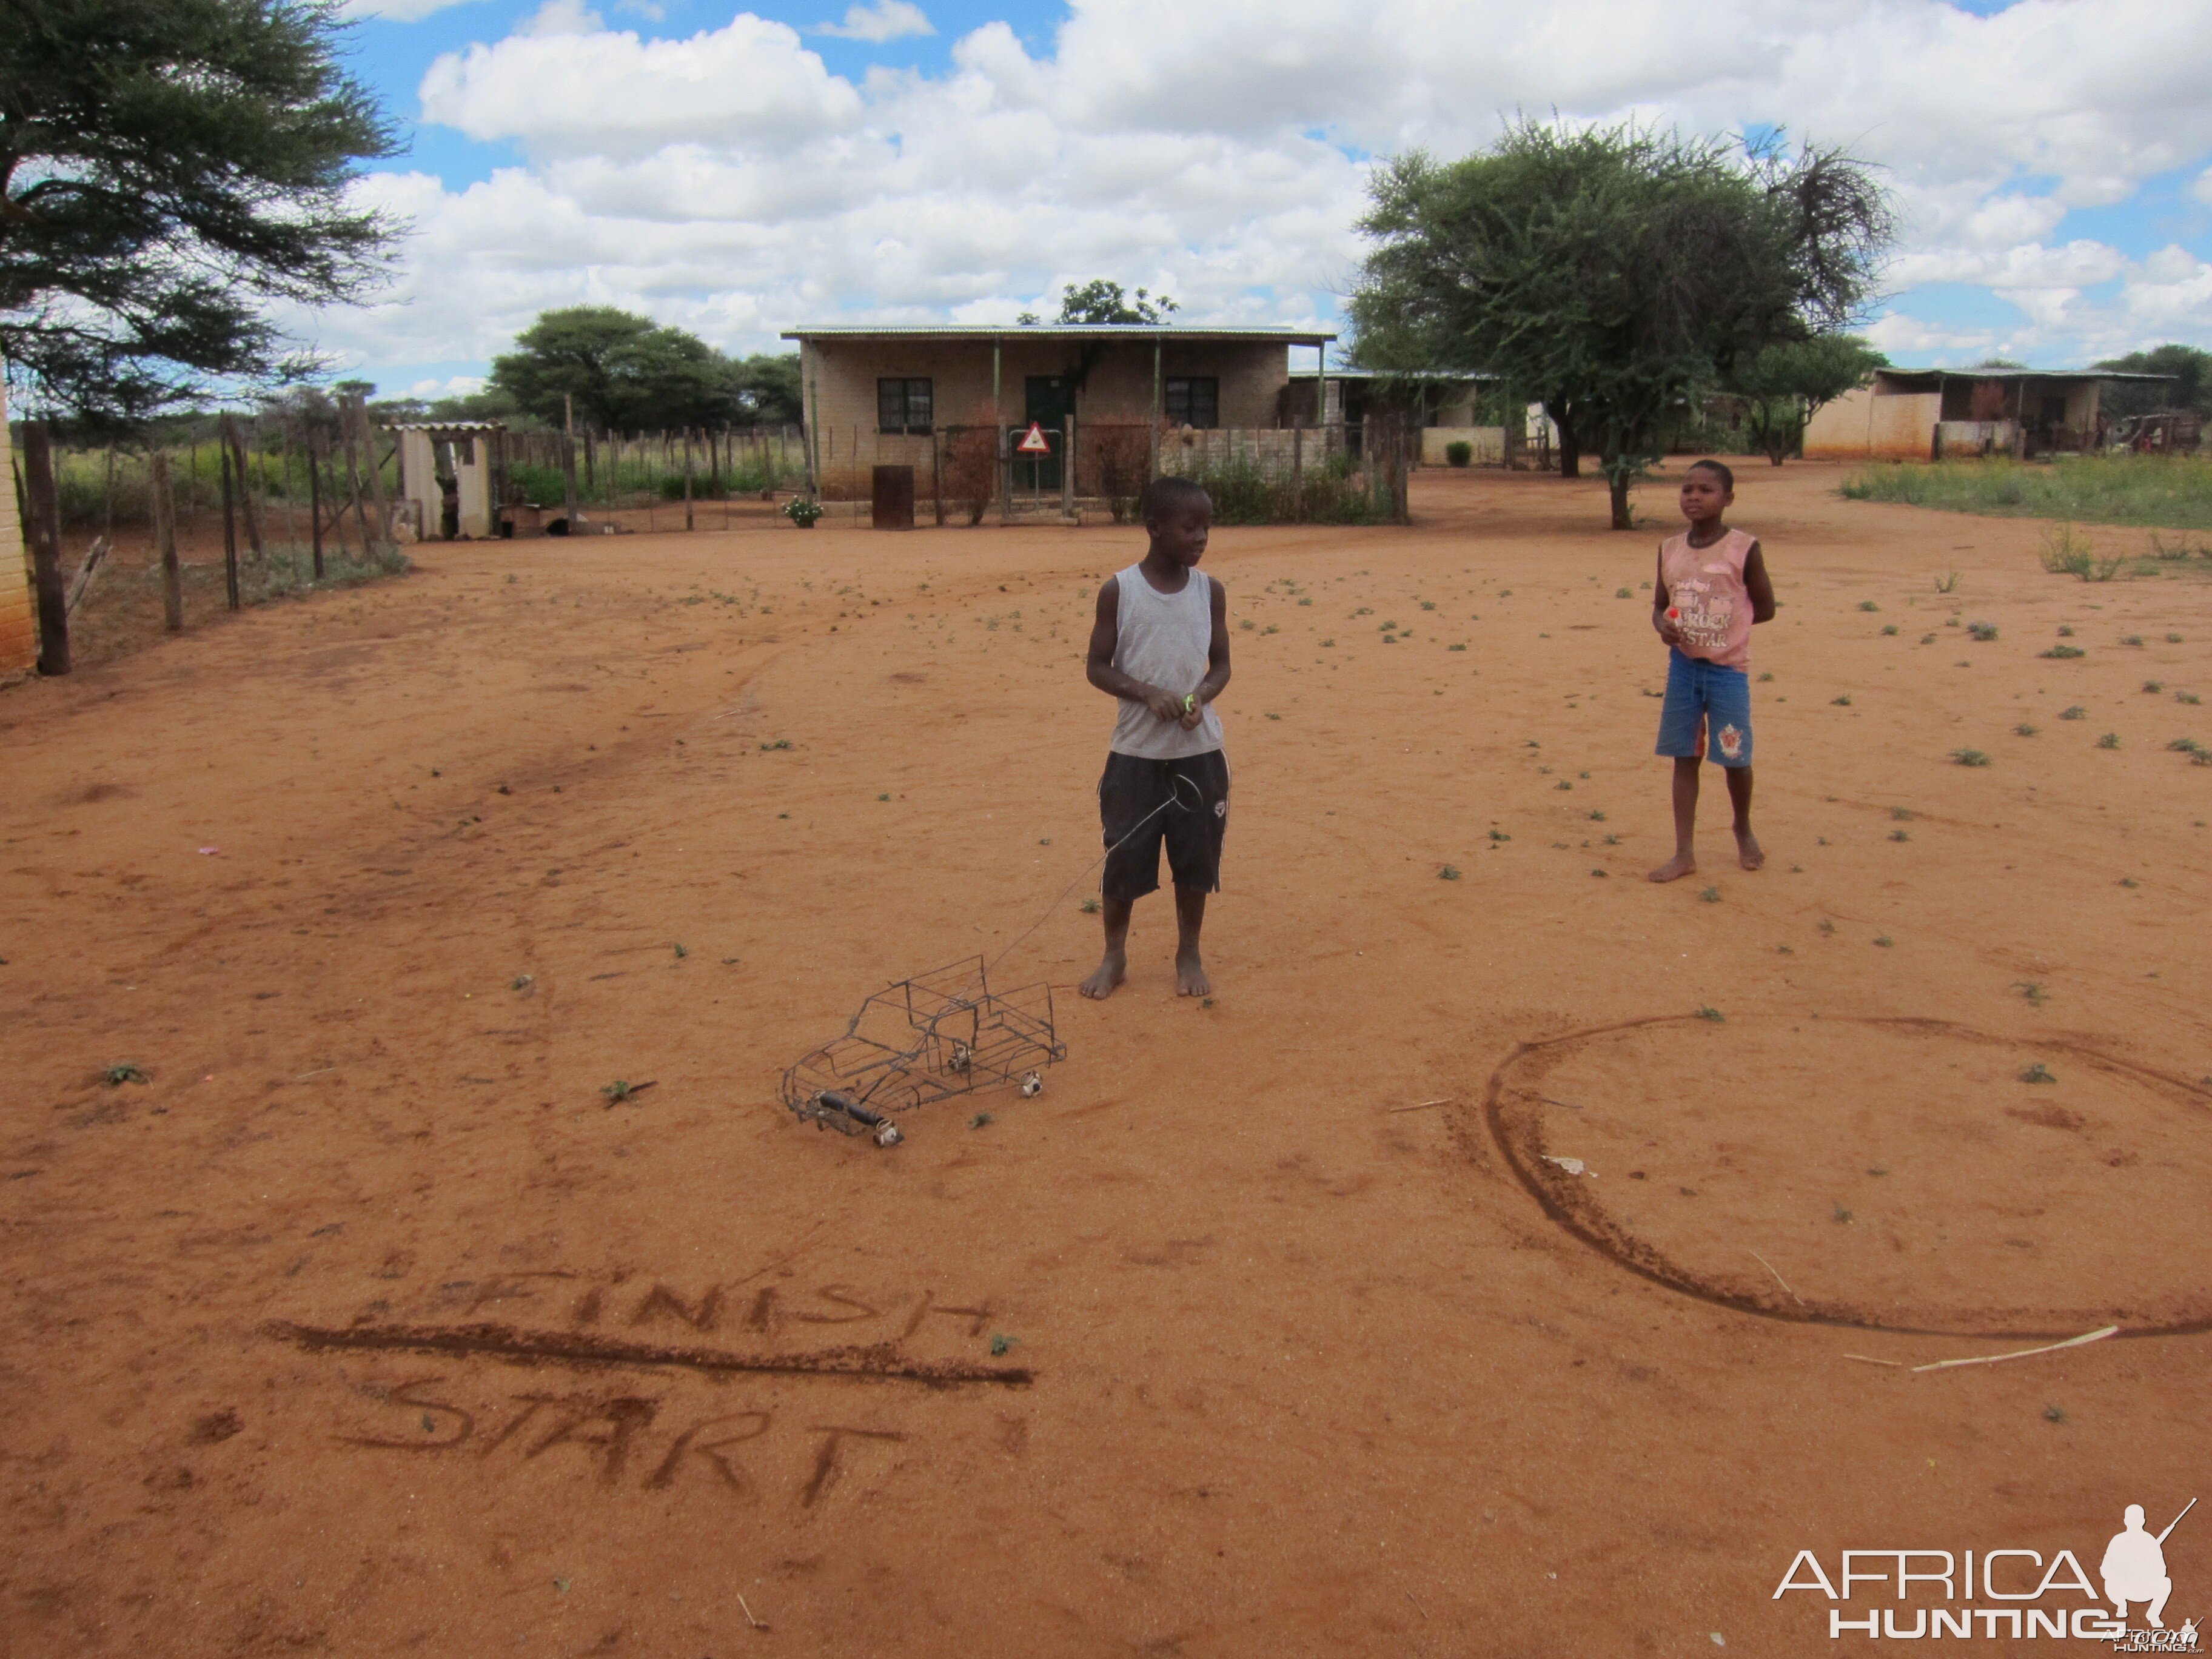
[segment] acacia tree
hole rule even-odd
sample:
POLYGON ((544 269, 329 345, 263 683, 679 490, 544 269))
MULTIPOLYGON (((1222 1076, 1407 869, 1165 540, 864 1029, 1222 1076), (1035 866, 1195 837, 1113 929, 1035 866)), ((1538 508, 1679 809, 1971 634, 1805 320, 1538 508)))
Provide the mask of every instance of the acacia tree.
MULTIPOLYGON (((1138 288, 1132 295, 1119 283, 1102 277, 1080 285, 1064 284, 1060 309, 1055 321, 1060 325, 1159 325, 1168 314, 1181 309, 1178 302, 1165 295, 1152 297, 1144 287, 1138 288)), ((1022 313, 1017 321, 1022 325, 1036 325, 1041 320, 1036 313, 1022 313)))
POLYGON ((627 431, 795 421, 799 416, 799 371, 795 355, 766 355, 734 361, 689 332, 613 307, 585 306, 547 310, 516 337, 514 351, 495 357, 488 387, 524 410, 558 426, 572 400, 576 418, 602 428, 627 431))
POLYGON ((276 381, 313 366, 288 349, 264 309, 273 301, 313 306, 359 302, 381 281, 398 227, 349 198, 359 163, 397 154, 394 131, 366 88, 337 64, 342 28, 335 0, 0 0, 0 350, 46 405, 106 421, 137 419, 200 395, 210 378, 276 381))
POLYGON ((1610 486, 1613 527, 1630 528, 1629 486, 1655 459, 1668 416, 1773 343, 1801 339, 1846 325, 1870 298, 1876 265, 1893 234, 1888 202, 1867 167, 1834 149, 1742 146, 1630 125, 1577 131, 1523 120, 1485 153, 1444 163, 1417 150, 1389 160, 1376 175, 1362 228, 1374 241, 1350 307, 1366 361, 1488 370, 1540 397, 1565 432, 1598 450, 1610 486))
POLYGON ((1747 421, 1754 441, 1777 466, 1798 446, 1808 422, 1820 407, 1860 386, 1875 369, 1887 366, 1887 358, 1856 335, 1827 333, 1801 341, 1784 341, 1768 346, 1736 368, 1729 389, 1747 399, 1747 421))

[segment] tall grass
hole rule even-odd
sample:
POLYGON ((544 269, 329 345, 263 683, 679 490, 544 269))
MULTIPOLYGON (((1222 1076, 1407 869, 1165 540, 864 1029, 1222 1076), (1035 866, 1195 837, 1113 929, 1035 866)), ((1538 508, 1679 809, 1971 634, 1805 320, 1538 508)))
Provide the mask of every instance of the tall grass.
POLYGON ((1870 465, 1850 476, 1839 489, 1850 499, 1895 502, 1987 515, 2042 517, 2086 522, 2183 528, 2212 528, 2212 459, 2125 455, 2063 457, 2045 465, 1994 459, 1870 465))

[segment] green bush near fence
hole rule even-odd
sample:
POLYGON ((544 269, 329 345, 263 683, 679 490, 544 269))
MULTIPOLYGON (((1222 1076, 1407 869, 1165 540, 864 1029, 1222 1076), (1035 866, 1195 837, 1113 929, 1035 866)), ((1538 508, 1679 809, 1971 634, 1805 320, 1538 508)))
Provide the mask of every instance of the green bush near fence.
POLYGON ((1392 501, 1381 470, 1355 471, 1345 456, 1331 456, 1325 465, 1308 469, 1303 479, 1274 477, 1248 460, 1236 459, 1184 473, 1207 490, 1213 501, 1213 522, 1223 525, 1255 525, 1300 522, 1356 525, 1386 523, 1392 519, 1392 501))
POLYGON ((1850 499, 1894 502, 1993 516, 2030 516, 2087 522, 2183 528, 2212 528, 2212 459, 2118 455, 2063 457, 2049 463, 2022 463, 2000 459, 1926 463, 1884 464, 1865 467, 1844 479, 1839 492, 1850 499))

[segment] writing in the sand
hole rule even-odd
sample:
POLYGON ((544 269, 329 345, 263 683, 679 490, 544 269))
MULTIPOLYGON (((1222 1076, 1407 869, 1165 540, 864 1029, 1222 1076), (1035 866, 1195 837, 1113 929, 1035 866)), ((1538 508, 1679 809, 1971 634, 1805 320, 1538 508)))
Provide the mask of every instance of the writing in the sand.
POLYGON ((367 1451, 494 1461, 510 1469, 533 1464, 568 1468, 597 1487, 662 1491, 696 1484, 734 1503, 757 1502, 769 1489, 785 1488, 802 1507, 812 1508, 826 1498, 850 1468, 909 1440, 908 1431, 886 1425, 809 1422, 786 1425, 767 1407, 719 1401, 711 1410, 677 1413, 665 1398, 627 1393, 547 1390, 515 1393, 491 1405, 460 1403, 472 1391, 463 1380, 438 1373, 364 1389, 378 1402, 372 1419, 337 1437, 342 1444, 367 1451))

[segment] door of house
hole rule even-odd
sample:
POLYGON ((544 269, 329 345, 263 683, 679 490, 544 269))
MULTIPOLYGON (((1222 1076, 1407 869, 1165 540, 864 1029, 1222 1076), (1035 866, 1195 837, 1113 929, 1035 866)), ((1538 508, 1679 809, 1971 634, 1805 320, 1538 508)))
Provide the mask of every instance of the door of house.
POLYGON ((1009 444, 1018 443, 1031 422, 1040 426, 1052 450, 1048 456, 1013 455, 1013 489, 1018 493, 1058 493, 1061 486, 1062 448, 1064 445, 1066 417, 1074 411, 1074 389, 1072 376, 1026 376, 1024 422, 1012 431, 1009 444))

